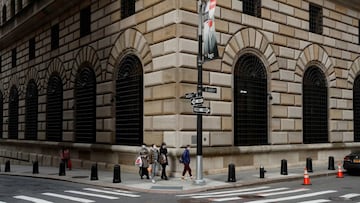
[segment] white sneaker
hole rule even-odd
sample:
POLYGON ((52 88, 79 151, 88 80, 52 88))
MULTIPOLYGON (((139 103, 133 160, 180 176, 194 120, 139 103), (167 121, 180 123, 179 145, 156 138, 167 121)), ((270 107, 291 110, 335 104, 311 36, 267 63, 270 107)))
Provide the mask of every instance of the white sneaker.
POLYGON ((155 181, 156 180, 152 179, 152 183, 155 183, 155 181))

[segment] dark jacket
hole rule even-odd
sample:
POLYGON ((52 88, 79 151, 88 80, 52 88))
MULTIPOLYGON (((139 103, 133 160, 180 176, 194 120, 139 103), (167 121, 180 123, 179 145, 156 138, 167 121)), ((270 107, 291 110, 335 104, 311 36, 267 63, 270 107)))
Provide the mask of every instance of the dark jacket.
POLYGON ((188 149, 186 148, 183 153, 182 155, 182 159, 184 164, 190 164, 190 153, 188 149))
POLYGON ((152 148, 150 151, 149 158, 149 164, 151 164, 155 163, 159 161, 159 152, 156 148, 156 150, 152 148))
POLYGON ((160 151, 160 157, 159 157, 161 165, 162 164, 166 164, 167 166, 168 162, 168 158, 167 155, 168 153, 167 148, 162 148, 161 146, 160 151))

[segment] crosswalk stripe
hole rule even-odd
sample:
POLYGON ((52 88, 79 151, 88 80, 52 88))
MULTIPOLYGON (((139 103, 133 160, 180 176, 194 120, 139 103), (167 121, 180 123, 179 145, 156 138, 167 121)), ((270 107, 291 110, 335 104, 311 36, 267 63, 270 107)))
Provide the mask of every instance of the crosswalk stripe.
POLYGON ((90 203, 95 202, 95 201, 87 199, 75 197, 64 195, 52 193, 42 193, 42 195, 50 196, 64 199, 78 202, 85 203, 90 203))
POLYGON ((310 190, 306 188, 302 188, 300 189, 285 191, 277 192, 262 194, 257 194, 260 196, 265 196, 263 197, 270 196, 278 195, 287 194, 301 192, 310 190))
POLYGON ((7 203, 5 202, 4 202, 0 201, 0 203, 7 203))
POLYGON ((316 196, 325 194, 337 192, 336 190, 326 190, 328 191, 324 191, 311 193, 300 195, 293 196, 287 197, 278 198, 274 199, 260 200, 247 202, 250 203, 267 203, 283 201, 290 200, 299 199, 303 198, 316 196))
POLYGON ((229 198, 224 198, 212 199, 209 201, 217 202, 232 201, 239 200, 243 198, 237 197, 231 197, 229 198))
POLYGON ((319 200, 314 200, 299 202, 300 203, 322 203, 329 202, 332 200, 321 199, 317 199, 319 200))
POLYGON ((102 188, 105 189, 116 192, 124 193, 128 193, 132 194, 134 192, 123 190, 116 189, 102 188))
POLYGON ((54 203, 46 200, 45 200, 37 198, 27 196, 21 195, 17 196, 13 196, 13 198, 18 199, 19 199, 32 202, 37 203, 54 203))
POLYGON ((70 190, 67 190, 65 191, 64 192, 76 194, 88 196, 91 196, 101 198, 114 200, 116 199, 120 199, 117 197, 105 195, 102 195, 90 193, 83 192, 70 190))
POLYGON ((260 190, 270 188, 267 186, 262 186, 264 187, 249 188, 245 189, 233 190, 217 192, 205 193, 195 193, 191 194, 177 195, 179 197, 183 197, 196 196, 213 195, 224 194, 238 192, 245 192, 249 191, 260 190))
POLYGON ((349 199, 360 196, 360 194, 353 193, 349 193, 351 194, 348 194, 341 196, 342 198, 349 199))
POLYGON ((140 197, 140 195, 131 194, 127 193, 121 193, 112 191, 104 190, 97 189, 91 188, 83 188, 83 190, 102 193, 108 194, 119 195, 129 197, 140 197))
POLYGON ((279 188, 263 190, 257 191, 241 192, 225 194, 215 195, 210 195, 198 196, 194 196, 191 198, 196 199, 205 198, 209 198, 214 197, 212 198, 219 197, 235 196, 242 195, 253 194, 264 193, 268 192, 279 191, 289 189, 284 187, 285 188, 279 188))

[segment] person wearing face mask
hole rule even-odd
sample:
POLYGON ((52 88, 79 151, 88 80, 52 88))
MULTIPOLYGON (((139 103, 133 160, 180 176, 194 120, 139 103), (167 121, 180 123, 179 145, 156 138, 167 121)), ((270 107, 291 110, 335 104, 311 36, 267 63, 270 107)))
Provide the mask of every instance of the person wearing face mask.
POLYGON ((151 178, 153 183, 155 183, 155 178, 158 166, 159 160, 159 152, 157 148, 156 144, 153 144, 151 150, 150 149, 149 162, 151 170, 151 175, 150 179, 151 178))
POLYGON ((182 162, 184 165, 184 169, 182 175, 182 180, 185 180, 185 176, 186 172, 188 172, 190 176, 191 179, 193 179, 192 172, 191 174, 190 161, 190 145, 187 145, 181 157, 182 161, 182 162))
POLYGON ((142 145, 142 146, 139 154, 141 159, 141 163, 142 163, 140 167, 139 168, 139 173, 142 180, 145 175, 147 179, 149 179, 148 166, 149 168, 148 157, 149 152, 145 144, 142 145))
POLYGON ((160 148, 160 163, 162 167, 161 179, 169 180, 168 179, 168 178, 166 174, 166 167, 168 164, 168 159, 167 154, 168 152, 166 147, 166 143, 162 143, 161 147, 160 148))

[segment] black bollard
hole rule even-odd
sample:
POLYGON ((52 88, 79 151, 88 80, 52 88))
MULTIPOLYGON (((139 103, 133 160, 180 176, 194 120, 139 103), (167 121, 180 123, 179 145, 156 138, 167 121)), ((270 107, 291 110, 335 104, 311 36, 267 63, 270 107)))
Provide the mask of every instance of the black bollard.
POLYGON ((281 175, 288 175, 287 162, 288 161, 284 159, 282 160, 281 161, 281 175))
POLYGON ((335 170, 334 161, 334 157, 333 156, 329 156, 328 169, 329 170, 335 170))
POLYGON ((113 183, 120 183, 121 181, 121 170, 120 165, 115 165, 114 168, 113 183))
POLYGON ((33 164, 33 174, 39 174, 39 170, 38 161, 34 161, 33 164))
POLYGON ((66 175, 65 170, 65 163, 62 161, 59 166, 59 176, 65 176, 66 175))
POLYGON ((5 162, 5 172, 10 172, 10 161, 9 160, 5 162))
POLYGON ((91 168, 91 175, 90 180, 94 181, 92 180, 98 180, 98 175, 97 164, 93 164, 91 168))
POLYGON ((235 167, 235 165, 233 164, 229 164, 228 167, 228 182, 236 182, 235 167))
POLYGON ((306 160, 306 167, 308 172, 312 173, 313 172, 312 161, 312 160, 309 156, 306 160))
POLYGON ((260 166, 260 178, 265 178, 265 174, 266 170, 265 171, 264 166, 260 166))

